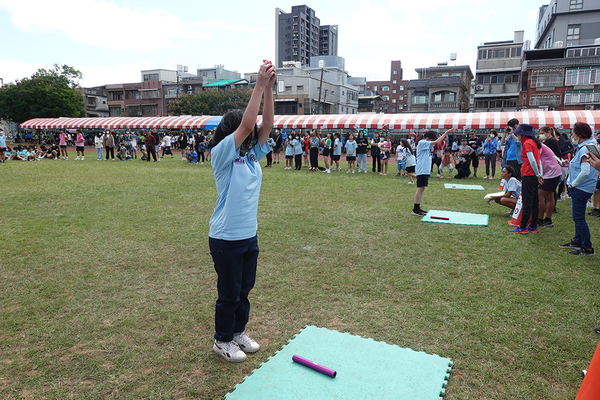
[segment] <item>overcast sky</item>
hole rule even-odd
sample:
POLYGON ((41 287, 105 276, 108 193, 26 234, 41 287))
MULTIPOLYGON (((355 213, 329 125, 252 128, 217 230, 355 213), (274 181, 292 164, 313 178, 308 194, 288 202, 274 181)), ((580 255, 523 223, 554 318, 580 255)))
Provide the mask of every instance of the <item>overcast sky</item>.
POLYGON ((0 0, 0 77, 6 83, 29 76, 39 68, 50 68, 54 63, 72 66, 84 73, 80 85, 86 87, 115 83, 140 82, 143 69, 175 69, 177 64, 187 65, 190 72, 219 64, 242 73, 256 71, 262 59, 275 59, 275 8, 290 12, 292 5, 305 4, 314 9, 322 25, 339 25, 338 55, 345 58, 346 70, 353 76, 377 80, 389 79, 390 60, 402 60, 404 79, 416 78, 415 68, 430 66, 448 60, 450 53, 458 53, 457 65, 469 64, 475 75, 476 46, 486 41, 511 40, 515 30, 525 30, 525 39, 533 41, 538 8, 545 3, 529 0, 435 0, 417 1, 359 0, 306 2, 258 0, 252 2, 235 0, 218 1, 148 0, 0 0))

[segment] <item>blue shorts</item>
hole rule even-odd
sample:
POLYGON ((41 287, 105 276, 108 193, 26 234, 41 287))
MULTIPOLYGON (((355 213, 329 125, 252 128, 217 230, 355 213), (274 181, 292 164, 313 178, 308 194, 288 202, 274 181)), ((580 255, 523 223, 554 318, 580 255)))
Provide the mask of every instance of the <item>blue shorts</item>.
POLYGON ((399 170, 405 170, 405 165, 406 165, 405 161, 398 161, 397 164, 399 170))

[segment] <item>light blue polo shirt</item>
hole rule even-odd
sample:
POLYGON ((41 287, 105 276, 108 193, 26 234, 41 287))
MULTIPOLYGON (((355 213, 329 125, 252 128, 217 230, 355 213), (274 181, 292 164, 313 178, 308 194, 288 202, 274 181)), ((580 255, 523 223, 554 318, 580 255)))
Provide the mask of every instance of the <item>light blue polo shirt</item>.
POLYGON ((505 183, 504 192, 506 193, 510 191, 511 192, 511 197, 519 199, 518 198, 521 192, 522 187, 521 182, 519 182, 516 178, 512 177, 511 177, 508 182, 505 183))
POLYGON ((0 134, 0 148, 6 148, 6 137, 3 133, 1 136, 0 134))
MULTIPOLYGON (((578 176, 581 170, 581 161, 583 156, 587 156, 588 150, 586 147, 587 144, 592 144, 597 145, 596 139, 591 138, 579 144, 575 155, 571 161, 569 167, 569 175, 567 180, 567 184, 570 185, 578 176)), ((594 168, 590 166, 590 173, 586 179, 578 186, 576 188, 587 193, 594 193, 598 177, 598 171, 594 168)))
POLYGON ((355 149, 357 148, 357 144, 355 140, 346 142, 345 147, 347 150, 346 154, 348 155, 346 156, 356 156, 356 154, 355 149))
POLYGON ((302 145, 301 140, 297 139, 293 139, 292 142, 291 142, 294 147, 294 155, 302 154, 302 145))
POLYGON ((294 147, 292 143, 293 142, 288 141, 286 145, 285 155, 288 156, 293 156, 294 154, 294 147))
POLYGON ((258 143, 252 147, 244 157, 239 157, 239 149, 235 148, 234 134, 230 134, 211 150, 211 162, 218 195, 215 208, 209 223, 209 237, 229 241, 248 239, 256 236, 257 226, 257 210, 262 177, 262 170, 259 162, 270 150, 268 143, 261 147, 258 143))
POLYGON ((334 146, 336 146, 334 150, 333 155, 341 155, 341 141, 337 138, 336 137, 334 144, 334 146))
POLYGON ((421 139, 417 144, 417 149, 416 147, 417 154, 417 158, 415 171, 416 175, 430 175, 431 171, 432 157, 431 149, 433 148, 433 143, 425 139, 421 139))

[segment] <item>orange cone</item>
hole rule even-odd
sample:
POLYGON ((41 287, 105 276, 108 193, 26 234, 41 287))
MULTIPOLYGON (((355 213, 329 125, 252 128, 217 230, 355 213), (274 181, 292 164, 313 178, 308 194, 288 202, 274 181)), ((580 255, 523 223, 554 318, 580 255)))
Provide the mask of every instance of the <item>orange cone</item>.
POLYGON ((510 225, 515 226, 519 226, 521 221, 522 200, 522 198, 520 194, 516 205, 512 215, 511 220, 507 223, 510 225))
POLYGON ((598 400, 600 397, 600 343, 599 343, 593 357, 589 367, 581 385, 579 391, 577 395, 576 400, 598 400))

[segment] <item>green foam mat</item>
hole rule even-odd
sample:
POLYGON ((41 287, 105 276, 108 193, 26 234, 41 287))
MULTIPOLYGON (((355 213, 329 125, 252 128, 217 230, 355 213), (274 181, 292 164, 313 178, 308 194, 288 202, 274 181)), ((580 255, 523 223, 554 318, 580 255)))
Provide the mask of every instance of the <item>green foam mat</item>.
POLYGON ((450 359, 411 350, 361 337, 308 325, 286 345, 225 396, 226 400, 303 399, 437 399, 444 395, 452 364, 450 359), (292 355, 297 355, 334 370, 338 373, 335 379, 292 361, 292 355))
POLYGON ((486 226, 488 225, 489 217, 487 214, 478 214, 457 212, 438 210, 431 210, 420 220, 423 222, 427 222, 451 224, 467 225, 486 226), (439 217, 439 219, 434 217, 439 217))
POLYGON ((444 184, 444 189, 452 189, 473 190, 485 190, 483 186, 479 185, 475 185, 455 184, 449 184, 448 183, 444 184))

